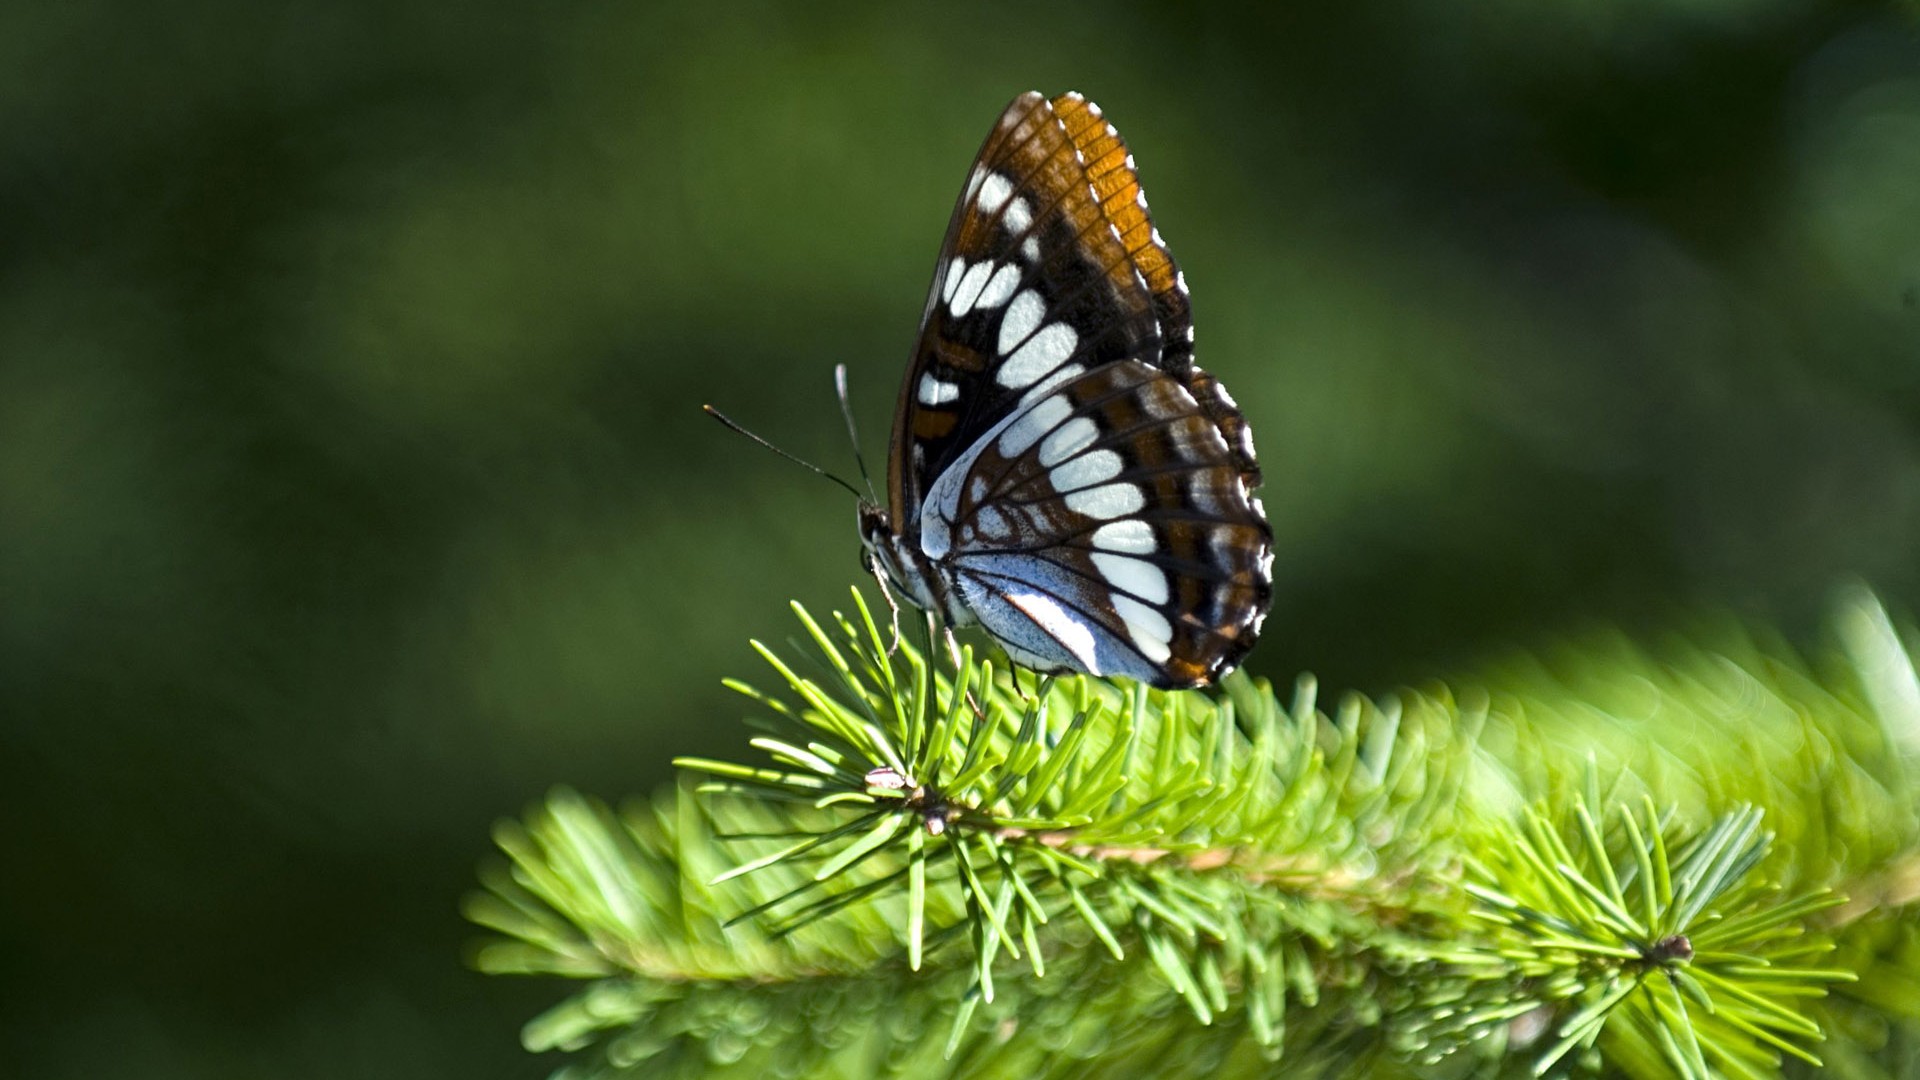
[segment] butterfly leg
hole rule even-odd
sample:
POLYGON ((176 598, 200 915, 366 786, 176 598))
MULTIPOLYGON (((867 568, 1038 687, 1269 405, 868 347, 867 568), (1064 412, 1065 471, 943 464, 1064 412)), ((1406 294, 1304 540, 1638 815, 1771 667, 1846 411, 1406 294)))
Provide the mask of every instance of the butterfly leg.
POLYGON ((901 643, 900 618, 900 607, 888 583, 886 575, 875 561, 870 553, 863 552, 862 556, 863 566, 874 578, 890 611, 891 623, 891 642, 885 654, 889 659, 897 653, 901 643))
POLYGON ((945 644, 956 673, 960 670, 963 663, 963 656, 952 628, 944 625, 941 628, 945 644))
POLYGON ((1049 696, 1056 677, 1052 674, 1043 675, 1031 672, 1033 689, 1029 691, 1022 685, 1018 668, 1012 668, 1009 672, 1015 692, 1028 704, 1037 704, 1044 701, 1049 696))
POLYGON ((884 575, 876 575, 876 580, 880 581, 880 588, 890 610, 891 630, 891 641, 886 654, 889 659, 897 653, 902 641, 900 626, 900 607, 885 579, 884 575))
MULTIPOLYGON (((957 677, 964 663, 964 658, 952 628, 942 620, 938 620, 932 612, 927 612, 929 642, 932 638, 934 626, 938 623, 942 635, 957 677)), ((970 689, 966 693, 966 702, 977 719, 984 724, 988 719, 983 707, 970 689)))
POLYGON ((924 612, 926 632, 927 652, 931 655, 936 634, 941 638, 947 650, 949 659, 957 676, 964 663, 964 659, 953 630, 931 610, 924 612))
MULTIPOLYGON (((931 658, 934 648, 934 641, 937 633, 944 643, 955 674, 956 685, 965 660, 952 628, 932 611, 923 612, 925 617, 926 645, 927 655, 931 658)), ((984 724, 988 716, 970 688, 966 695, 966 702, 977 719, 984 724)))

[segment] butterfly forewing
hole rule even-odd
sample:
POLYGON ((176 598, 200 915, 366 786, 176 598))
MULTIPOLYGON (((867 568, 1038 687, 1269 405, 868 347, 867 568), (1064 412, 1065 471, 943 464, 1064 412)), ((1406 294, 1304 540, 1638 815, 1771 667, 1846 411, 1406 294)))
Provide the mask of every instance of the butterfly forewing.
POLYGON ((978 620, 1021 663, 1040 669, 1120 674, 1167 686, 1208 683, 1232 667, 1252 644, 1270 597, 1271 536, 1251 489, 1259 478, 1244 420, 1216 381, 1192 364, 1192 327, 1184 280, 1151 221, 1131 155, 1097 106, 1073 94, 1051 100, 1029 93, 1012 102, 984 143, 949 225, 895 420, 888 495, 896 543, 933 569, 948 613, 978 620))
MULTIPOLYGON (((1177 270, 1151 234, 1124 146, 1091 104, 1071 94, 1051 102, 1033 92, 1014 100, 990 133, 968 178, 936 266, 920 333, 896 418, 895 443, 908 451, 890 466, 890 501, 896 518, 966 446, 961 434, 998 422, 1036 384, 1071 364, 1086 368, 1131 357, 1159 365, 1166 332, 1150 281, 1177 295, 1177 270)), ((1184 344, 1189 329, 1182 315, 1175 334, 1184 344)))

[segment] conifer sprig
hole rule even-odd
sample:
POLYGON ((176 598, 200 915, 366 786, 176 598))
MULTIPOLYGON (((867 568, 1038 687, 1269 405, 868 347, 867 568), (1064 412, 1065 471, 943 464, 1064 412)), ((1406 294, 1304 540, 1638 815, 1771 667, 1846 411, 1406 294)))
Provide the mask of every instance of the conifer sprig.
MULTIPOLYGON (((1349 696, 1332 719, 1316 711, 1312 681, 1302 681, 1288 710, 1251 679, 1230 678, 1222 698, 1117 686, 1084 676, 1043 679, 1002 676, 964 650, 957 672, 935 670, 912 648, 891 655, 857 592, 854 619, 838 618, 838 639, 797 608, 824 665, 825 678, 807 677, 761 648, 802 704, 773 706, 796 732, 754 742, 774 759, 769 767, 684 758, 681 765, 714 776, 702 793, 744 795, 767 792, 844 812, 840 825, 744 860, 732 874, 800 860, 812 871, 781 896, 743 912, 788 933, 855 900, 905 887, 908 899, 908 962, 917 968, 923 952, 928 884, 951 886, 961 896, 975 963, 971 1000, 994 1001, 997 960, 1026 963, 1043 976, 1042 929, 1063 916, 1078 921, 1119 962, 1141 951, 1203 1024, 1229 1006, 1228 986, 1256 982, 1266 958, 1246 946, 1247 922, 1286 924, 1292 905, 1343 898, 1353 911, 1379 905, 1410 916, 1417 908, 1429 826, 1460 785, 1447 771, 1473 759, 1441 748, 1473 732, 1432 709, 1410 719, 1399 705, 1349 696), (856 893, 822 894, 820 885, 872 860, 874 872, 856 893)), ((757 702, 774 699, 742 685, 757 702)))
MULTIPOLYGON (((596 1049, 575 1062, 579 1076, 708 1075, 718 1054, 748 1072, 778 1062, 791 1075, 1131 1075, 1141 1069, 1256 1075, 1282 1057, 1292 1074, 1547 1072, 1574 1058, 1644 1076, 1769 1076, 1783 1058, 1816 1063, 1818 996, 1886 954, 1858 932, 1830 959, 1828 931, 1853 925, 1834 892, 1780 882, 1813 878, 1798 858, 1777 856, 1762 809, 1730 803, 1708 816, 1684 803, 1661 807, 1630 762, 1539 753, 1548 724, 1516 723, 1513 698, 1410 691, 1378 702, 1352 694, 1324 713, 1307 678, 1284 707, 1264 683, 1234 677, 1216 697, 1002 671, 964 650, 956 667, 889 644, 856 592, 853 614, 823 625, 796 607, 811 642, 783 656, 756 644, 786 685, 778 696, 734 684, 758 704, 757 764, 683 759, 705 782, 617 815, 567 792, 498 836, 511 861, 468 912, 502 935, 478 954, 483 969, 593 977, 599 981, 528 1028, 530 1047, 596 1049)), ((1764 673, 1809 732, 1860 734, 1853 709, 1770 657, 1764 673)), ((1718 700, 1695 671, 1637 675, 1671 713, 1718 700)))
POLYGON ((1650 1072, 1662 1066, 1685 1078, 1769 1075, 1783 1053, 1817 1066, 1820 1060, 1794 1040, 1819 1041, 1820 1028, 1797 1010, 1796 999, 1822 993, 1825 983, 1854 980, 1851 972, 1812 964, 1833 946, 1822 935, 1808 933, 1808 918, 1843 901, 1825 890, 1787 899, 1753 874, 1772 842, 1757 808, 1740 807, 1691 837, 1647 798, 1637 814, 1622 806, 1605 833, 1584 799, 1576 802, 1567 828, 1556 828, 1540 809, 1529 810, 1518 829, 1497 833, 1488 858, 1472 860, 1464 888, 1480 902, 1473 915, 1495 928, 1489 941, 1525 980, 1518 1004, 1530 998, 1558 1019, 1550 1046, 1536 1058, 1535 1071, 1542 1074, 1571 1052, 1591 1048, 1605 1034, 1615 1058, 1632 1055, 1650 1072))

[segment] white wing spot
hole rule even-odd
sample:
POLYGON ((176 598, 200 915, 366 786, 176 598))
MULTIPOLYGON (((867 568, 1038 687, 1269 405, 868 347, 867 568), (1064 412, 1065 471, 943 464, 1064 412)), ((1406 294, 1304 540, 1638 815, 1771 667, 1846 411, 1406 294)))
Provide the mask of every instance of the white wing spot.
POLYGON ((996 172, 987 174, 979 189, 976 204, 983 213, 991 214, 999 209, 1010 197, 1013 190, 1012 183, 1004 176, 996 172))
POLYGON ((1184 271, 1177 271, 1176 276, 1176 287, 1183 295, 1188 293, 1188 287, 1184 275, 1184 271))
MULTIPOLYGON (((1137 171, 1135 159, 1133 155, 1130 153, 1125 156, 1125 167, 1130 171, 1137 171)), ((1108 133, 1117 135, 1117 132, 1110 130, 1108 133)))
POLYGON ((1009 235, 1019 235, 1025 232, 1032 221, 1031 208, 1025 198, 1014 198, 1008 205, 1002 217, 1002 222, 1009 235))
POLYGON ((1136 193, 1135 201, 1139 208, 1143 210, 1148 209, 1148 202, 1143 189, 1139 189, 1136 193))
POLYGON ((950 311, 955 318, 963 317, 973 308, 986 285, 994 266, 989 262, 983 261, 968 268, 956 287, 953 295, 948 301, 950 311))
MULTIPOLYGON (((1044 439, 1041 445, 1039 458, 1041 465, 1050 467, 1090 446, 1098 436, 1098 428, 1091 419, 1080 417, 1060 426, 1044 439)), ((1063 400, 1057 397, 1048 400, 1063 400)))
POLYGON ((964 258, 956 257, 950 261, 943 276, 942 285, 942 302, 951 302, 965 269, 966 264, 964 258))
POLYGON ((1009 535, 1008 523, 1003 513, 992 504, 983 504, 976 507, 973 518, 975 535, 990 540, 996 540, 1009 535))
POLYGON ((1045 313, 1045 302, 1036 291, 1029 289, 1021 292, 1013 300, 1003 317, 998 336, 998 352, 1004 357, 1028 338, 1038 326, 1045 313))
POLYGON ((1165 603, 1171 595, 1166 574, 1158 567, 1148 562, 1132 557, 1095 552, 1089 557, 1104 578, 1114 587, 1151 603, 1165 603))
POLYGON ((1038 594, 1008 594, 1007 599, 1046 633, 1060 643, 1088 673, 1100 676, 1092 630, 1049 597, 1038 594))
POLYGON ((996 374, 996 381, 1009 388, 1026 387, 1063 364, 1073 353, 1078 343, 1078 333, 1065 323, 1049 323, 1036 332, 1003 362, 996 374))
POLYGON ((983 167, 976 166, 970 174, 964 200, 969 202, 973 200, 980 188, 986 174, 983 167))
POLYGON ((1144 496, 1138 486, 1128 483, 1115 483, 1066 493, 1065 500, 1069 509, 1086 516, 1103 520, 1119 518, 1135 513, 1145 506, 1144 496))
POLYGON ((1023 454, 1071 413, 1071 404, 1063 396, 1053 396, 1038 402, 1018 417, 1002 434, 998 442, 998 450, 1002 457, 1011 460, 1023 454))
POLYGON ((1151 526, 1137 518, 1108 523, 1098 528, 1092 535, 1091 541, 1094 547, 1107 551, 1126 552, 1141 554, 1150 553, 1156 550, 1157 546, 1151 526))
MULTIPOLYGON (((1050 476, 1053 487, 1058 491, 1071 491, 1089 488, 1106 482, 1119 475, 1124 464, 1118 453, 1110 450, 1101 450, 1071 458, 1052 469, 1050 476)), ((1043 443, 1042 450, 1044 455, 1045 447, 1043 443)))
POLYGON ((1021 250, 1022 254, 1028 261, 1037 263, 1041 255, 1038 239, 1030 236, 1022 244, 1021 250))
POLYGON ((997 307, 1005 303, 1019 285, 1023 274, 1015 264, 1008 263, 1000 266, 986 283, 974 303, 975 308, 984 309, 997 307))
POLYGON ((938 406, 958 399, 960 392, 958 385, 937 379, 930 373, 923 373, 918 385, 918 399, 922 405, 938 406))
POLYGON ((1169 658, 1172 629, 1165 617, 1158 611, 1125 596, 1113 596, 1112 601, 1116 612, 1123 620, 1134 646, 1151 662, 1161 663, 1169 658))

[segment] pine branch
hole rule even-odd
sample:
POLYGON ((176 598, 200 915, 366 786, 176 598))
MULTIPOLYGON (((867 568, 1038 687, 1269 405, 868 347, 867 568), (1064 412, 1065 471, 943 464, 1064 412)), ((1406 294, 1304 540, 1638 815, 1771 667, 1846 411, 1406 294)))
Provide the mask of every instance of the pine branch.
POLYGON ((1291 1074, 1543 1072, 1575 1059, 1640 1075, 1774 1075, 1783 1057, 1812 1063, 1823 1020, 1854 1023, 1915 970, 1910 906, 1862 916, 1827 887, 1876 880, 1883 902, 1899 894, 1896 869, 1914 845, 1912 787, 1884 703, 1901 701, 1885 635, 1855 635, 1850 662, 1817 679, 1783 649, 1737 636, 1718 654, 1680 648, 1663 664, 1616 639, 1585 643, 1554 666, 1515 662, 1464 704, 1440 689, 1375 702, 1351 695, 1327 716, 1306 679, 1285 708, 1265 686, 1235 678, 1219 698, 1000 673, 965 653, 957 670, 938 669, 909 646, 892 653, 859 597, 832 634, 797 608, 818 658, 811 678, 759 645, 794 699, 738 686, 769 713, 760 765, 684 760, 710 780, 617 817, 565 792, 500 838, 514 864, 469 911, 504 936, 480 952, 482 969, 597 977, 602 981, 529 1027, 530 1047, 598 1048, 577 1062, 577 1075, 706 1075, 723 1044, 744 1068, 867 1075, 1133 1074, 1153 1062, 1174 1073, 1261 1071, 1282 1056, 1291 1074), (1650 724, 1692 725, 1712 754, 1645 738, 1650 724), (1869 976, 1829 1007, 1813 1003, 1859 971, 1869 976), (831 1001, 829 1030, 809 1023, 831 1001), (1881 685, 1860 678, 1868 653, 1881 685))

